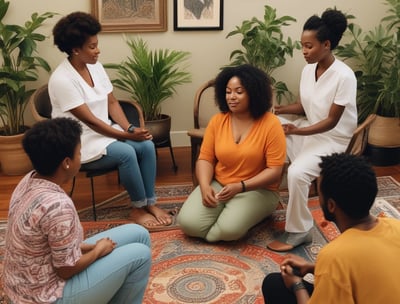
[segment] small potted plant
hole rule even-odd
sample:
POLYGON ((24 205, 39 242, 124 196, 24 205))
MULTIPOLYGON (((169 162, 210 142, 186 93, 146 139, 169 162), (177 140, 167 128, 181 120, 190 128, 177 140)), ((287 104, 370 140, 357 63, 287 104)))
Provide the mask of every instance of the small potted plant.
POLYGON ((50 67, 44 59, 36 55, 37 49, 37 43, 46 39, 47 37, 37 32, 37 31, 47 19, 52 17, 56 14, 48 12, 42 14, 34 13, 31 16, 31 20, 26 21, 23 26, 12 24, 4 24, 3 20, 8 10, 10 2, 4 0, 0 0, 0 52, 2 60, 0 70, 0 161, 3 172, 7 174, 21 174, 26 172, 31 166, 29 161, 22 149, 21 140, 24 132, 27 128, 24 119, 24 113, 30 96, 34 91, 34 89, 27 89, 26 82, 36 81, 38 78, 37 68, 42 68, 47 71, 50 71, 50 67), (20 148, 17 152, 10 150, 9 142, 12 147, 20 148))
POLYGON ((285 40, 282 30, 282 26, 288 26, 290 22, 296 22, 296 19, 290 16, 283 16, 277 19, 276 10, 265 4, 264 20, 260 20, 254 17, 250 20, 243 21, 241 25, 236 27, 236 29, 227 34, 227 38, 236 35, 241 35, 242 39, 241 44, 242 48, 232 51, 230 55, 231 66, 241 65, 247 63, 255 66, 263 70, 270 76, 275 92, 278 104, 284 96, 289 101, 293 100, 293 96, 284 82, 275 80, 272 75, 275 70, 285 64, 287 55, 293 57, 293 51, 300 48, 300 42, 294 41, 289 37, 285 40))
POLYGON ((182 64, 186 62, 189 57, 190 53, 183 51, 164 49, 150 50, 144 40, 140 38, 126 40, 131 53, 125 60, 117 64, 105 64, 104 66, 109 69, 116 70, 116 78, 111 80, 114 86, 124 91, 129 93, 131 98, 140 104, 144 113, 145 125, 149 128, 153 135, 155 143, 164 140, 167 135, 169 139, 170 123, 170 116, 161 113, 161 106, 162 102, 171 97, 176 91, 177 86, 191 81, 191 75, 182 64), (156 127, 152 126, 151 121, 167 120, 165 123, 166 127, 156 127))
POLYGON ((359 25, 352 23, 348 26, 350 37, 349 42, 337 48, 336 55, 348 61, 355 71, 358 83, 357 94, 357 103, 359 115, 359 122, 363 121, 371 114, 378 114, 370 128, 368 140, 369 146, 367 150, 378 158, 373 164, 391 164, 400 162, 400 37, 400 0, 385 0, 385 4, 389 6, 388 14, 381 19, 380 23, 371 30, 363 31, 359 25))

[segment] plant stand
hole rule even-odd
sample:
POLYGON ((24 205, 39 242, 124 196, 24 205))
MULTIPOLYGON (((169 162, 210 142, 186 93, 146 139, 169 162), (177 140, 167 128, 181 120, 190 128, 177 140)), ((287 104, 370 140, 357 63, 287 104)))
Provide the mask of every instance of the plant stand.
POLYGON ((172 161, 173 164, 172 169, 176 172, 178 168, 176 164, 174 156, 170 137, 171 121, 171 117, 165 114, 161 114, 161 119, 157 120, 149 121, 145 121, 145 126, 150 132, 153 136, 153 142, 156 148, 160 148, 169 147, 172 161))

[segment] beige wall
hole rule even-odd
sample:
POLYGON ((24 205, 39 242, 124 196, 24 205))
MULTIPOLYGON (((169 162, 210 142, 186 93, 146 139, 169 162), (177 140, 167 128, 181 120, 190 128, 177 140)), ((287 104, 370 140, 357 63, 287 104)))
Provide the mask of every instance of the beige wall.
MULTIPOLYGON (((230 52, 240 46, 240 37, 231 37, 227 40, 225 36, 244 20, 254 17, 263 18, 264 6, 267 4, 277 9, 277 16, 290 15, 298 20, 284 30, 293 39, 299 39, 304 21, 312 14, 319 14, 328 7, 336 7, 346 13, 355 15, 359 24, 366 28, 371 28, 379 21, 387 9, 381 0, 307 0, 303 1, 295 0, 224 0, 224 31, 173 31, 173 0, 166 0, 168 4, 168 32, 133 34, 142 36, 152 48, 169 48, 185 50, 191 52, 190 68, 192 75, 192 83, 178 87, 178 92, 171 100, 167 100, 163 106, 163 112, 172 115, 172 140, 174 146, 190 146, 186 130, 192 127, 192 104, 195 91, 198 86, 217 74, 220 67, 229 63, 230 52)), ((46 11, 56 12, 61 15, 49 20, 41 30, 43 34, 48 34, 50 38, 39 46, 40 55, 47 59, 53 70, 64 56, 53 46, 51 34, 52 27, 60 17, 74 11, 90 11, 90 0, 70 0, 66 1, 48 0, 10 0, 10 6, 6 21, 18 24, 25 21, 34 12, 42 13, 46 11)), ((101 63, 120 62, 129 52, 122 38, 122 33, 105 33, 99 35, 101 52, 100 59, 101 63)), ((286 65, 277 72, 274 76, 278 79, 285 81, 293 92, 296 93, 301 69, 305 64, 300 51, 296 51, 294 58, 288 60, 286 65)), ((40 84, 46 83, 49 75, 41 73, 40 84)), ((118 97, 126 97, 126 94, 116 90, 114 94, 118 97)), ((26 113, 28 121, 32 121, 30 113, 26 113)))

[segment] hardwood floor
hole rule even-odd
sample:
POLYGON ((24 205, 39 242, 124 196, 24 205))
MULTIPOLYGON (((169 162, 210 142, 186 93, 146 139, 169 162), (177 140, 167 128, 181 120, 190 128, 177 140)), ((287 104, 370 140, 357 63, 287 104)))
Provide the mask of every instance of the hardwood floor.
MULTIPOLYGON (((168 148, 162 148, 158 149, 157 174, 156 185, 169 185, 192 182, 190 159, 190 147, 174 147, 174 154, 178 167, 176 174, 172 168, 172 162, 168 148)), ((118 180, 116 172, 95 178, 95 193, 97 202, 103 201, 123 191, 123 187, 118 184, 118 180)), ((13 190, 23 176, 6 176, 0 172, 0 219, 6 219, 7 217, 9 200, 13 190)), ((78 210, 91 206, 90 181, 83 173, 78 173, 75 189, 72 197, 78 210)), ((390 175, 400 182, 400 163, 399 165, 388 167, 374 167, 378 177, 390 175)), ((72 182, 62 186, 67 193, 71 190, 72 182)))

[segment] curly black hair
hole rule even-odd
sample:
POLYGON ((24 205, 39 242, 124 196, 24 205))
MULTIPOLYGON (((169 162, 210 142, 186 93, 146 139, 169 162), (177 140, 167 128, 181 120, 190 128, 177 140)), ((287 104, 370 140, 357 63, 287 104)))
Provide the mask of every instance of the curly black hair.
POLYGON ((74 12, 60 19, 56 24, 53 29, 54 43, 59 49, 61 51, 71 55, 73 48, 81 48, 88 39, 90 37, 98 34, 101 30, 101 25, 97 19, 90 14, 83 12, 74 12))
POLYGON ((71 118, 63 118, 58 118, 50 119, 35 123, 25 134, 22 142, 24 150, 28 155, 32 163, 35 170, 40 174, 44 176, 50 176, 54 174, 61 163, 66 157, 73 159, 75 150, 80 141, 80 137, 82 132, 82 128, 78 121, 71 118))
POLYGON ((334 9, 327 9, 320 17, 316 15, 311 16, 305 23, 303 27, 303 31, 308 30, 313 30, 317 32, 316 38, 317 36, 318 41, 323 42, 329 40, 331 44, 331 50, 335 49, 341 39, 343 34, 347 27, 347 19, 345 15, 341 11, 334 9))
POLYGON ((241 83, 246 90, 249 97, 249 110, 253 118, 260 118, 263 114, 271 109, 272 105, 272 89, 270 77, 265 72, 258 68, 248 64, 237 66, 224 68, 217 76, 215 82, 215 97, 220 111, 226 113, 230 111, 226 99, 226 86, 230 79, 234 77, 238 77, 241 83))
POLYGON ((364 157, 351 155, 343 153, 335 153, 331 155, 321 157, 322 162, 319 165, 321 169, 320 190, 325 200, 332 198, 344 213, 349 217, 353 219, 360 219, 368 215, 371 207, 376 197, 378 189, 376 175, 372 167, 364 157))

